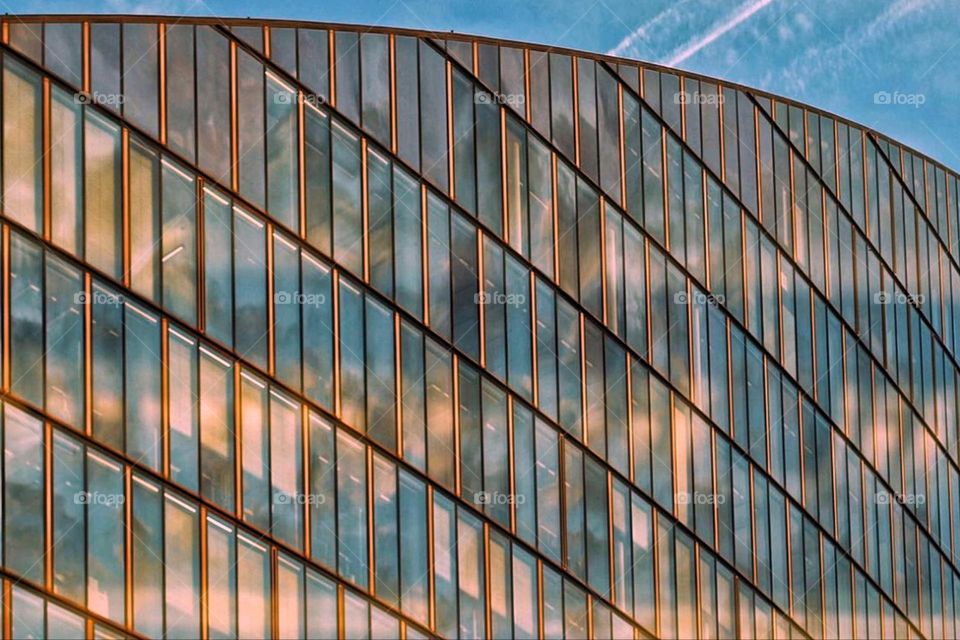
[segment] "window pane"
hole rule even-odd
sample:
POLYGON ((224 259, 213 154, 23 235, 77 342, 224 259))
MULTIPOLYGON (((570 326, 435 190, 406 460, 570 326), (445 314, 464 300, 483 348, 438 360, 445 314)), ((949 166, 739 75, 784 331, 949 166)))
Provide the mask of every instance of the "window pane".
POLYGON ((362 108, 363 125, 365 130, 369 132, 382 143, 390 144, 390 89, 389 80, 388 37, 383 34, 365 33, 360 36, 361 67, 363 73, 361 90, 363 103, 362 108))
POLYGON ((43 556, 44 526, 43 491, 44 481, 43 426, 39 420, 8 404, 4 408, 4 507, 5 525, 3 533, 5 566, 18 574, 39 584, 43 582, 43 556))
POLYGON ((196 30, 197 120, 197 152, 200 167, 218 180, 228 184, 232 175, 230 160, 230 128, 223 125, 231 120, 229 45, 225 37, 220 35, 213 26, 198 26, 196 30))
POLYGON ((340 575, 347 580, 365 588, 368 581, 367 556, 367 517, 366 450, 363 444, 338 429, 337 436, 337 501, 339 542, 338 557, 338 567, 340 575))
POLYGON ((162 176, 163 226, 162 230, 163 300, 164 307, 177 317, 191 324, 196 323, 196 269, 197 265, 196 250, 196 194, 194 177, 164 159, 162 176))
POLYGON ((205 188, 203 194, 204 234, 204 306, 205 330, 208 335, 228 346, 233 346, 233 322, 234 318, 233 299, 233 219, 229 202, 215 192, 205 188))
MULTIPOLYGON (((154 24, 141 24, 125 23, 123 27, 122 39, 124 68, 122 75, 124 98, 123 106, 124 116, 150 134, 156 136, 159 130, 158 105, 158 26, 154 24)), ((179 78, 173 84, 179 83, 179 78)))
MULTIPOLYGON (((130 209, 129 213, 130 271, 129 275, 131 288, 155 303, 160 301, 160 266, 161 262, 159 201, 160 193, 160 165, 158 153, 136 139, 131 139, 128 148, 130 209)), ((167 181, 165 165, 164 176, 165 187, 167 181)))
POLYGON ((207 586, 208 608, 207 635, 213 640, 225 640, 236 636, 236 603, 237 599, 236 586, 236 542, 233 528, 209 515, 206 522, 207 534, 207 586))
POLYGON ((46 290, 47 369, 46 374, 46 406, 49 413, 70 425, 78 427, 83 424, 84 391, 83 386, 84 375, 83 338, 83 286, 80 272, 57 259, 51 258, 47 261, 46 290))
POLYGON ((368 433, 372 439, 392 451, 397 451, 395 371, 394 319, 392 311, 367 297, 366 314, 366 352, 365 363, 366 373, 368 433))
POLYGON ((84 602, 86 589, 86 567, 85 563, 86 535, 84 527, 85 506, 77 497, 85 490, 84 479, 84 447, 70 437, 55 430, 53 441, 54 450, 52 475, 53 491, 53 544, 54 591, 78 602, 84 602))
POLYGON ((326 255, 332 255, 331 246, 331 169, 329 117, 309 104, 304 107, 304 163, 305 219, 307 240, 326 255))
POLYGON ((303 371, 304 393, 307 397, 329 409, 333 409, 333 362, 334 358, 333 311, 333 297, 331 289, 331 272, 329 268, 304 252, 302 256, 302 279, 304 300, 313 302, 302 306, 303 371))
POLYGON ((275 231, 273 235, 273 314, 275 377, 298 392, 301 388, 301 373, 302 369, 301 356, 301 316, 306 314, 306 307, 318 303, 320 299, 307 299, 301 290, 301 258, 299 248, 294 244, 275 231))
POLYGON ((201 495, 232 512, 234 508, 234 479, 235 475, 234 450, 235 443, 234 422, 234 371, 230 362, 213 352, 200 347, 200 457, 201 495))
POLYGON ((395 255, 396 292, 395 297, 397 303, 416 318, 421 320, 423 312, 423 300, 422 231, 422 221, 420 185, 402 169, 395 167, 393 177, 393 224, 395 255))
POLYGON ((275 77, 272 73, 267 73, 267 92, 266 132, 267 158, 267 209, 271 216, 287 227, 296 231, 300 227, 299 212, 298 104, 299 93, 275 77))
POLYGON ((43 232, 43 188, 42 137, 43 119, 40 112, 42 100, 40 78, 9 56, 4 59, 3 72, 3 160, 3 200, 5 213, 31 230, 39 233, 43 232))
POLYGON ((164 538, 163 497, 159 487, 134 474, 132 485, 132 525, 133 547, 132 552, 133 608, 135 628, 142 633, 154 636, 163 634, 163 585, 164 569, 163 556, 164 538))
POLYGON ((169 404, 169 439, 170 475, 177 482, 194 491, 198 491, 198 402, 199 398, 198 379, 198 365, 196 343, 193 339, 171 328, 167 332, 168 361, 167 366, 167 380, 169 404))
POLYGON ((82 85, 82 25, 78 23, 48 23, 43 26, 44 43, 45 47, 44 64, 49 70, 58 75, 76 88, 82 85))
POLYGON ((45 349, 43 307, 43 255, 42 248, 16 233, 10 239, 10 337, 11 343, 10 366, 10 384, 13 392, 37 406, 44 406, 43 362, 45 349))
POLYGON ((166 72, 168 80, 165 84, 166 96, 166 124, 167 144, 190 161, 196 161, 196 133, 195 110, 196 91, 195 84, 195 56, 194 29, 193 25, 169 24, 165 27, 166 72))
POLYGON ((88 606, 96 613, 117 620, 124 620, 124 529, 125 497, 123 471, 118 463, 88 449, 86 461, 86 524, 88 533, 87 566, 87 584, 88 606))
MULTIPOLYGON (((393 297, 394 262, 393 255, 393 213, 391 209, 391 163, 385 158, 368 147, 366 160, 367 178, 367 207, 369 254, 369 281, 374 288, 391 298, 393 297)), ((401 264, 402 269, 409 269, 411 265, 401 264)))
POLYGON ((159 322, 158 318, 126 302, 124 306, 125 318, 124 364, 126 397, 126 453, 155 470, 160 468, 161 450, 161 359, 159 322))
POLYGON ((73 254, 80 254, 83 219, 81 210, 83 194, 82 165, 83 159, 82 124, 82 107, 74 100, 72 95, 54 87, 51 94, 50 139, 51 188, 51 235, 54 242, 73 254))
POLYGON ((244 372, 241 375, 241 426, 242 440, 241 451, 243 476, 242 477, 242 488, 243 519, 264 530, 270 528, 269 448, 269 426, 268 391, 265 383, 244 372))
POLYGON ((446 66, 444 58, 425 42, 419 42, 420 99, 420 116, 422 171, 424 175, 443 191, 447 191, 448 185, 447 134, 447 105, 446 66))
POLYGON ((236 349, 242 357, 248 358, 262 368, 266 368, 268 343, 267 334, 265 232, 263 223, 250 215, 235 207, 234 212, 234 289, 236 349))
POLYGON ((362 275, 364 250, 361 211, 361 166, 360 143, 358 138, 339 125, 334 125, 333 130, 333 234, 333 257, 356 275, 362 275))
POLYGON ((121 177, 120 128, 87 108, 84 133, 85 147, 84 169, 85 173, 85 257, 92 265, 119 279, 121 275, 122 252, 121 247, 122 228, 121 215, 121 177))
POLYGON ((340 393, 341 417, 344 422, 361 431, 366 431, 365 347, 364 342, 364 293, 358 286, 342 278, 339 282, 339 316, 340 393))
POLYGON ((271 389, 270 398, 270 442, 271 521, 270 532, 278 539, 298 549, 303 547, 303 515, 302 462, 303 458, 302 443, 301 406, 285 395, 271 389))
POLYGON ((89 304, 92 304, 92 331, 93 365, 92 396, 93 434, 99 440, 119 449, 124 449, 123 430, 123 301, 119 294, 94 283, 89 304))
POLYGON ((268 549, 245 535, 238 534, 237 554, 238 600, 237 606, 238 616, 238 637, 265 638, 270 636, 271 624, 270 589, 270 557, 268 549))

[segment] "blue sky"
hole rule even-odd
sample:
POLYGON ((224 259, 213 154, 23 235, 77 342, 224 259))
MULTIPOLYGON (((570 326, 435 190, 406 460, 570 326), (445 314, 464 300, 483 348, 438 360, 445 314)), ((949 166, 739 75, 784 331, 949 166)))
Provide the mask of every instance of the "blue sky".
POLYGON ((842 115, 876 129, 960 171, 960 3, 955 0, 677 0, 530 0, 512 3, 505 0, 342 0, 330 2, 223 0, 0 0, 4 13, 118 12, 268 17, 386 25, 472 33, 608 53, 674 66, 768 90, 842 115))

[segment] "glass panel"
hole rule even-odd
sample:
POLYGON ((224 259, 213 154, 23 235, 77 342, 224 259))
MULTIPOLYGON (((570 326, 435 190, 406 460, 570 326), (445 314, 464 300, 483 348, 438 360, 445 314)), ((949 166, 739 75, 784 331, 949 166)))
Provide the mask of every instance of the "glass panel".
POLYGON ((234 289, 236 349, 242 357, 249 359, 262 368, 266 368, 268 343, 266 286, 265 231, 263 223, 252 216, 235 207, 234 212, 234 289))
POLYGON ((267 73, 266 141, 267 179, 267 208, 271 216, 290 229, 298 231, 300 226, 299 205, 299 195, 298 106, 299 93, 279 80, 271 73, 267 73))
POLYGON ((84 133, 85 147, 84 169, 85 175, 85 255, 90 264, 120 280, 122 255, 121 246, 122 231, 121 210, 121 173, 120 128, 87 108, 84 133))
POLYGON ((51 71, 60 76, 71 85, 78 87, 82 85, 82 25, 78 23, 48 23, 43 26, 44 46, 44 65, 51 71))
POLYGON ((304 568, 300 563, 289 559, 284 555, 279 555, 277 562, 277 609, 276 613, 277 623, 277 634, 279 638, 304 638, 304 614, 305 610, 304 593, 304 568))
POLYGON ((193 491, 197 491, 199 483, 198 476, 198 405, 200 399, 198 385, 198 358, 196 344, 194 340, 171 328, 167 332, 168 361, 167 366, 167 380, 169 404, 169 440, 170 474, 172 479, 193 491))
POLYGON ((394 334, 394 318, 391 310, 367 297, 365 320, 366 324, 365 365, 366 370, 367 430, 372 439, 392 451, 397 451, 396 404, 396 372, 394 334))
POLYGON ((396 286, 395 300, 398 304, 418 319, 422 319, 423 307, 422 223, 420 185, 402 169, 395 166, 393 176, 393 228, 394 238, 396 286))
POLYGON ((82 107, 73 99, 73 95, 54 87, 51 94, 50 136, 51 190, 51 237, 54 242, 73 254, 78 254, 81 250, 83 218, 81 209, 83 197, 82 164, 83 160, 82 121, 82 107))
POLYGON ((340 400, 342 420, 361 432, 366 430, 366 408, 364 322, 364 292, 357 286, 345 279, 339 279, 339 310, 340 400))
POLYGON ((303 547, 304 495, 302 487, 302 463, 303 457, 302 442, 301 405, 271 389, 270 398, 270 438, 269 445, 270 455, 271 511, 272 516, 270 530, 276 538, 298 549, 303 547))
MULTIPOLYGON (((167 145, 190 161, 196 161, 196 148, 197 126, 195 119, 195 104, 197 97, 197 91, 195 85, 195 58, 194 29, 193 25, 169 24, 165 27, 165 45, 166 55, 165 68, 167 77, 165 85, 166 97, 166 125, 167 145)), ((197 76, 201 72, 197 68, 197 76)))
POLYGON ((421 623, 427 624, 429 591, 428 580, 428 542, 426 500, 426 489, 424 484, 402 469, 399 474, 399 509, 400 587, 401 608, 405 613, 421 623))
POLYGON ((78 496, 84 496, 84 447, 71 438, 55 430, 53 438, 53 466, 52 473, 53 495, 53 517, 51 525, 53 529, 53 590, 77 602, 85 602, 86 584, 86 568, 85 564, 86 534, 84 526, 85 506, 78 496))
POLYGON ((312 400, 329 409, 333 409, 333 372, 334 348, 332 277, 330 268, 303 252, 301 262, 304 301, 312 302, 301 307, 302 315, 303 371, 304 394, 312 400))
POLYGON ((294 244, 275 231, 273 235, 273 316, 275 377, 298 392, 301 388, 302 357, 301 346, 301 316, 307 315, 309 306, 325 302, 324 298, 307 298, 301 290, 301 258, 299 248, 294 244))
POLYGON ((133 603, 134 627, 139 631, 152 637, 162 635, 164 620, 163 612, 164 536, 163 498, 158 486, 134 473, 132 485, 132 537, 133 541, 132 558, 133 603))
POLYGON ((4 59, 3 70, 3 201, 5 214, 36 233, 43 233, 43 164, 41 160, 43 143, 42 136, 43 128, 41 82, 38 76, 9 56, 4 59))
POLYGON ((234 318, 233 299, 233 219, 229 202, 215 192, 205 188, 203 193, 204 277, 204 314, 206 334, 228 346, 233 345, 233 322, 234 318))
POLYGON ((126 452, 154 470, 160 469, 161 453, 161 356, 159 319, 126 302, 124 308, 124 381, 126 392, 126 452))
POLYGON ((239 637, 248 638, 269 638, 271 631, 271 606, 270 554, 267 548, 243 534, 238 534, 236 575, 238 579, 238 599, 237 604, 239 637))
POLYGON ((334 433, 333 426, 315 413, 311 412, 309 416, 309 439, 310 453, 308 503, 310 511, 311 549, 311 557, 321 564, 331 568, 336 568, 336 486, 334 433))
POLYGON ((11 346, 10 363, 10 384, 12 391, 38 407, 44 406, 44 381, 45 333, 43 309, 44 304, 43 255, 41 247, 14 232, 10 240, 10 312, 9 327, 11 346))
POLYGON ((266 530, 270 528, 270 510, 271 505, 269 479, 269 426, 268 391, 265 383, 242 371, 240 386, 241 400, 241 431, 242 435, 241 458, 243 475, 242 480, 243 493, 242 497, 243 519, 261 529, 266 530))
POLYGON ((196 282, 197 278, 196 235, 196 193, 194 177, 168 161, 164 159, 162 177, 162 274, 164 307, 177 317, 191 324, 196 323, 196 282))
POLYGON ((3 535, 5 564, 8 569, 39 584, 43 581, 44 562, 42 552, 44 537, 43 500, 44 481, 43 426, 41 422, 26 413, 8 404, 4 406, 3 434, 4 438, 4 528, 3 535))
POLYGON ((92 23, 89 28, 90 38, 89 50, 90 80, 91 91, 94 102, 118 112, 122 102, 120 60, 121 62, 120 25, 116 23, 92 23))
POLYGON ((394 41, 395 71, 395 92, 397 135, 397 147, 399 156, 417 170, 420 166, 420 127, 419 86, 418 39, 410 36, 396 36, 394 41))
POLYGON ((307 240, 327 255, 332 255, 331 246, 331 179, 330 132, 328 115, 308 104, 304 108, 304 173, 305 209, 304 214, 307 240))
POLYGON ((88 449, 86 459, 86 525, 88 533, 87 564, 87 602, 90 609, 99 614, 117 620, 124 620, 125 567, 124 550, 124 528, 125 501, 123 469, 118 463, 88 449))
POLYGON ((360 35, 360 50, 362 74, 362 115, 364 128, 385 145, 390 143, 390 88, 388 46, 388 36, 383 34, 365 33, 360 35))
POLYGON ((335 50, 334 65, 336 73, 336 106, 339 112, 355 122, 359 122, 360 116, 360 52, 357 32, 337 31, 335 35, 335 50))
POLYGON ((200 351, 200 386, 199 405, 200 433, 200 494, 229 511, 234 511, 234 479, 235 475, 234 450, 235 443, 234 422, 234 372, 230 362, 201 346, 200 351))
POLYGON ((218 180, 228 184, 232 175, 230 157, 231 137, 230 128, 223 125, 231 120, 230 82, 231 78, 228 41, 213 26, 197 26, 196 32, 197 122, 197 154, 200 167, 218 180))
POLYGON ((129 216, 130 256, 129 279, 131 288, 155 303, 160 301, 160 262, 161 258, 160 235, 160 165, 158 154, 135 138, 128 144, 129 168, 129 216))
POLYGON ((445 59, 431 47, 421 40, 419 44, 420 100, 420 121, 422 164, 422 174, 445 192, 448 187, 447 101, 446 70, 445 59))
POLYGON ((364 250, 361 210, 361 164, 360 143, 358 138, 339 125, 334 125, 333 130, 333 257, 356 275, 362 275, 364 250))
POLYGON ((236 542, 233 528, 214 517, 208 515, 206 523, 207 557, 207 596, 208 600, 207 633, 210 640, 225 640, 236 637, 236 605, 237 601, 236 580, 236 542))
MULTIPOLYGON (((388 297, 393 298, 393 240, 392 236, 393 218, 391 208, 391 162, 368 147, 366 159, 367 179, 367 231, 369 246, 369 283, 388 297)), ((406 269, 409 265, 401 265, 406 269)))
POLYGON ((337 516, 339 544, 338 549, 338 567, 340 575, 347 580, 365 588, 368 583, 367 542, 367 498, 366 451, 364 445, 341 430, 337 431, 337 516))
MULTIPOLYGON (((158 103, 159 86, 158 59, 158 25, 154 23, 146 24, 126 23, 122 25, 123 67, 122 79, 124 94, 123 111, 125 117, 153 136, 157 136, 159 130, 158 103)), ((180 83, 178 77, 174 84, 180 83)))

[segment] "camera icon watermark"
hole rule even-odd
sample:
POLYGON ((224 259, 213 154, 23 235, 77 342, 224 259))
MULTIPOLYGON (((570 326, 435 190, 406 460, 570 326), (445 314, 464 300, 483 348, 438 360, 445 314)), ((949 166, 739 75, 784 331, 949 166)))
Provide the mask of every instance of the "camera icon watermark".
POLYGON ((274 294, 274 301, 275 305, 286 305, 313 306, 318 307, 326 304, 326 296, 323 294, 305 293, 297 291, 276 291, 274 294))
POLYGON ((676 504, 681 505, 720 505, 724 504, 726 500, 726 496, 720 494, 696 492, 680 492, 675 495, 676 504))
POLYGON ((923 494, 894 494, 887 492, 881 492, 876 494, 875 499, 876 504, 882 506, 896 503, 905 506, 918 506, 926 504, 926 496, 923 494))
POLYGON ((110 493, 79 491, 74 496, 74 503, 82 505, 97 505, 111 507, 117 507, 125 504, 125 496, 121 493, 110 493))
POLYGON ((723 93, 705 93, 698 91, 688 92, 690 91, 678 91, 673 94, 673 100, 675 104, 684 105, 718 105, 723 104, 725 99, 723 93))
POLYGON ((505 94, 497 92, 490 94, 483 92, 476 92, 474 100, 475 104, 487 104, 504 105, 519 108, 525 106, 525 98, 524 94, 505 94))
POLYGON ((315 107, 319 107, 327 104, 327 100, 323 96, 313 93, 291 92, 281 91, 273 94, 272 98, 273 104, 284 105, 293 105, 301 103, 315 107))
POLYGON ((715 306, 721 306, 725 304, 725 296, 721 294, 716 294, 704 293, 695 289, 689 294, 685 291, 679 291, 673 294, 673 303, 679 305, 698 305, 709 304, 715 306))
POLYGON ((891 292, 881 291, 873 294, 873 303, 880 305, 889 305, 893 304, 902 305, 909 305, 922 306, 925 302, 925 296, 922 294, 905 294, 899 291, 891 292))
POLYGON ((518 495, 493 491, 479 491, 474 494, 473 498, 473 502, 478 505, 523 505, 526 501, 526 496, 522 494, 518 495))
POLYGON ((126 101, 124 94, 104 93, 95 91, 91 92, 78 91, 73 94, 73 100, 76 104, 83 105, 95 105, 109 107, 117 107, 122 106, 126 101))
POLYGON ((526 295, 518 293, 490 292, 483 291, 474 295, 474 303, 478 305, 492 305, 515 306, 520 306, 526 304, 526 295))
POLYGON ((922 93, 906 93, 898 91, 888 92, 890 91, 876 91, 873 96, 873 102, 878 105, 911 106, 915 108, 921 107, 926 101, 926 96, 922 93))
POLYGON ((112 306, 117 307, 123 305, 124 301, 124 297, 120 294, 107 292, 98 290, 94 290, 88 294, 85 290, 74 293, 73 298, 74 304, 81 305, 93 305, 112 306))
POLYGON ((321 505, 326 503, 326 495, 315 493, 298 493, 290 494, 278 492, 274 494, 274 503, 278 505, 316 506, 321 505))

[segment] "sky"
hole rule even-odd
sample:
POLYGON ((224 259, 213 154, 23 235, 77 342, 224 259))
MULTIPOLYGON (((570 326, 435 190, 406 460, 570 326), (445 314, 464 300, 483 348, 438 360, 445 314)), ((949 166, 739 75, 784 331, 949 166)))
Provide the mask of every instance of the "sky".
POLYGON ((676 67, 766 90, 847 117, 904 143, 960 172, 960 3, 956 0, 579 0, 381 0, 291 1, 217 0, 0 0, 0 10, 10 13, 138 13, 299 19, 415 28, 483 35, 610 54, 676 67))

